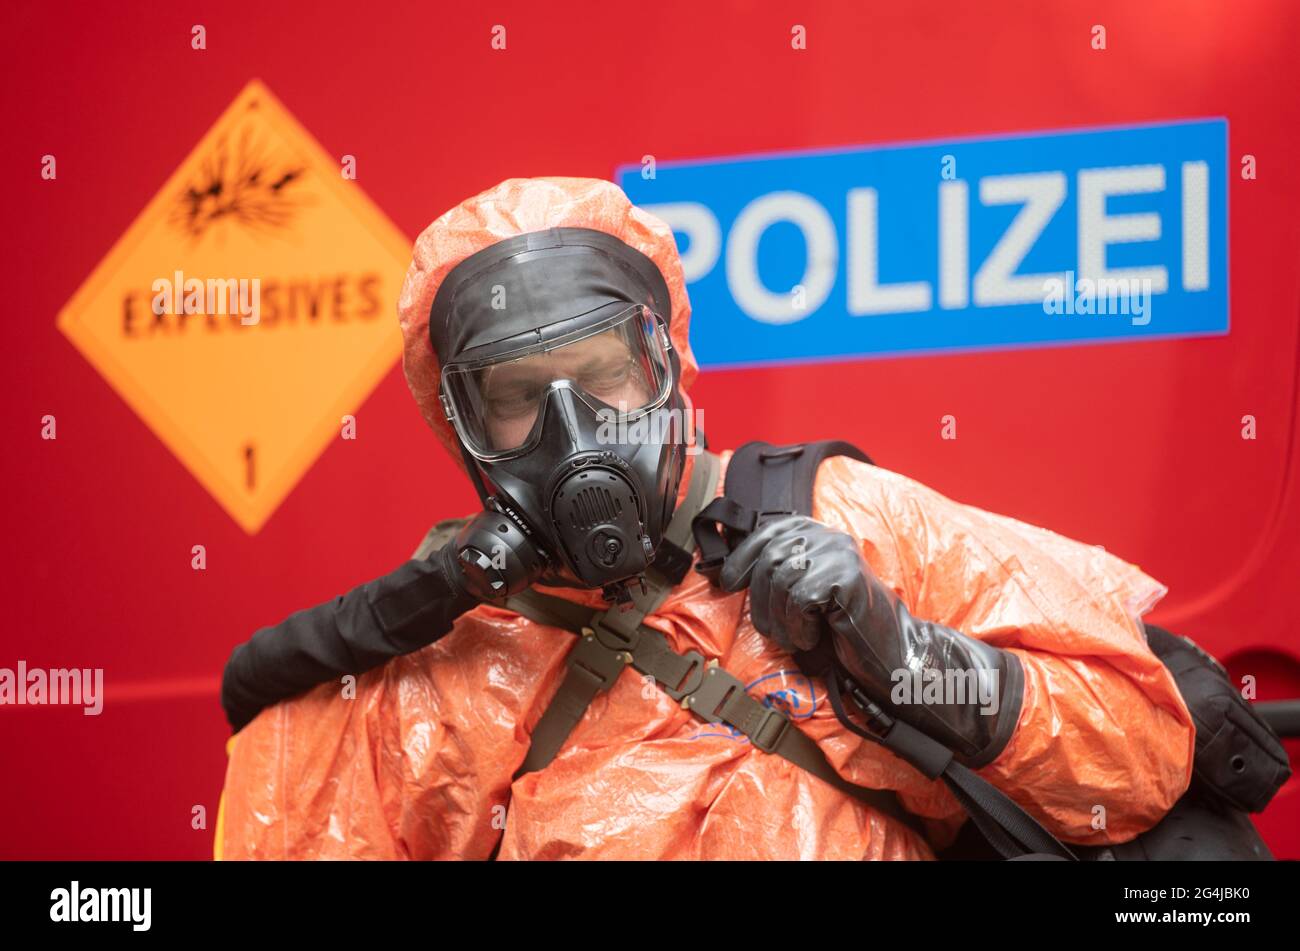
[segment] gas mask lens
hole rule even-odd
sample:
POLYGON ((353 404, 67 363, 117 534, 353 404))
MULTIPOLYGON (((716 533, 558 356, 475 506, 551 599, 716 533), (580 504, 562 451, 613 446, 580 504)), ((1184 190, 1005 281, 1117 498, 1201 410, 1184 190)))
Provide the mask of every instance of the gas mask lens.
POLYGON ((498 358, 448 366, 443 371, 443 406, 471 453, 482 459, 501 458, 529 450, 540 436, 539 420, 548 393, 558 386, 566 386, 604 420, 630 419, 663 404, 672 390, 666 325, 651 309, 637 304, 628 309, 582 330, 523 349, 516 348, 498 358))

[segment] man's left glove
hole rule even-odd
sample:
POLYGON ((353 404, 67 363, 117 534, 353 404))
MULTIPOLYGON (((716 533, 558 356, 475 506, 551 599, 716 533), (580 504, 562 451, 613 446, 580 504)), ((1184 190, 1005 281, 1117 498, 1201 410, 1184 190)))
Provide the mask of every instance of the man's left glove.
POLYGON ((864 559, 856 539, 804 515, 791 515, 768 521, 742 541, 724 561, 719 578, 722 589, 733 592, 749 587, 751 618, 755 628, 789 652, 812 650, 828 629, 839 661, 867 695, 903 720, 950 748, 965 765, 974 769, 992 762, 1004 749, 1018 721, 1023 697, 1023 672, 1017 656, 946 627, 912 617, 897 595, 876 577, 864 559))

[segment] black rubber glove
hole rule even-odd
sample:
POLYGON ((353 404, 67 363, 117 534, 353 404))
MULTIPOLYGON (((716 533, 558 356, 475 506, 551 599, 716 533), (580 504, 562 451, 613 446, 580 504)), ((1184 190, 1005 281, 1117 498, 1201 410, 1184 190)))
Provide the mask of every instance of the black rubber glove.
POLYGON ((812 650, 829 628, 838 660, 868 696, 901 719, 952 749, 962 763, 974 769, 993 761, 1005 747, 1018 720, 1023 698, 1023 671, 1015 655, 942 626, 913 618, 897 596, 872 573, 855 538, 806 516, 794 515, 777 518, 760 526, 726 557, 719 576, 722 589, 734 592, 748 587, 752 622, 757 630, 789 652, 812 650))
POLYGON ((456 619, 481 601, 471 592, 457 563, 457 543, 453 541, 424 560, 410 560, 389 574, 313 608, 296 612, 280 624, 259 629, 249 641, 235 648, 223 672, 221 701, 233 730, 238 733, 262 708, 344 675, 363 673, 394 658, 429 645, 450 631, 456 619))

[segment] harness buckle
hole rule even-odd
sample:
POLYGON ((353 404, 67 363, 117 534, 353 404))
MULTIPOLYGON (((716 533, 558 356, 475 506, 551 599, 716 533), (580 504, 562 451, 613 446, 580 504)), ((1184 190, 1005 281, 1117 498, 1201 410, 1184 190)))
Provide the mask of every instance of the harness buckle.
POLYGON ((673 655, 690 664, 684 674, 675 681, 679 684, 685 683, 680 689, 661 680, 660 684, 665 693, 675 701, 681 701, 685 709, 691 709, 689 699, 699 688, 705 679, 704 674, 706 662, 702 654, 695 650, 691 650, 681 655, 673 655))
POLYGON ((697 688, 682 701, 684 706, 706 721, 712 723, 722 722, 724 718, 717 712, 736 689, 744 693, 744 685, 738 678, 719 667, 710 667, 704 673, 697 688))

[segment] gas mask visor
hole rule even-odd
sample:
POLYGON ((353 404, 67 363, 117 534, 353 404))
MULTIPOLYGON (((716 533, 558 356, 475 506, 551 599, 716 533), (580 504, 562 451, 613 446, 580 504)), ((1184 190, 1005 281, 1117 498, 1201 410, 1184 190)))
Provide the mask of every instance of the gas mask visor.
POLYGON ((604 307, 607 316, 576 318, 476 348, 442 368, 441 398, 443 409, 469 453, 482 462, 500 461, 529 453, 542 439, 543 406, 550 390, 565 386, 603 421, 616 425, 632 421, 664 405, 672 393, 671 347, 666 322, 646 305, 604 307))

